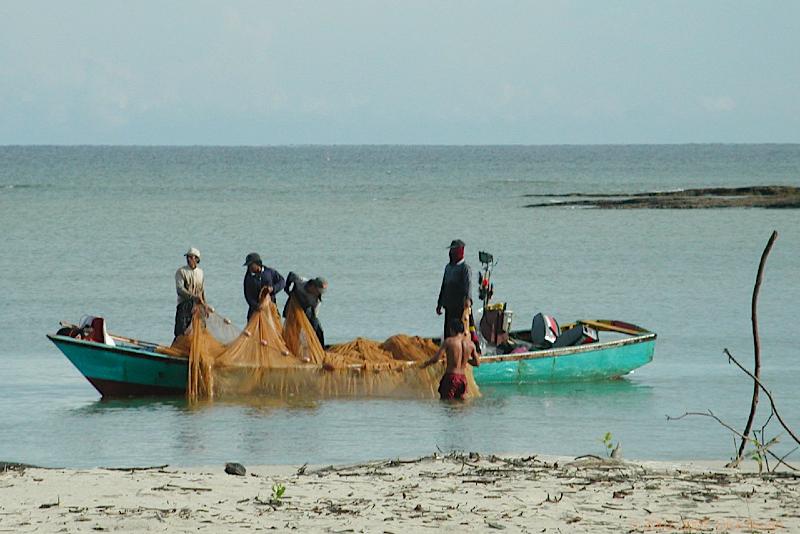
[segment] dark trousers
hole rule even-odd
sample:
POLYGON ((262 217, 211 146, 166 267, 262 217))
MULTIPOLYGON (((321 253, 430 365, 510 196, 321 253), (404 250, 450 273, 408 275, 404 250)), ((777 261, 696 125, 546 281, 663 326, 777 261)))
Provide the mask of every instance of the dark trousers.
POLYGON ((174 336, 177 337, 184 334, 191 324, 192 318, 192 313, 194 304, 193 300, 186 300, 177 305, 175 317, 174 336))
POLYGON ((324 333, 321 324, 316 316, 312 314, 307 314, 307 315, 312 326, 321 345, 325 348, 324 333))

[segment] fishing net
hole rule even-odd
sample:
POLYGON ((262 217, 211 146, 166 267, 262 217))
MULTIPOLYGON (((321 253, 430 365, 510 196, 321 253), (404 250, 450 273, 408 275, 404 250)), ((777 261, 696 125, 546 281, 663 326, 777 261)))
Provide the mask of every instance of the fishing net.
MULTIPOLYGON (((169 350, 186 350, 189 356, 189 371, 187 397, 191 400, 258 395, 280 399, 310 399, 342 397, 436 398, 439 380, 444 372, 443 361, 422 369, 420 364, 435 354, 439 346, 429 339, 404 335, 394 335, 382 343, 362 338, 325 348, 321 345, 307 316, 291 296, 285 311, 285 322, 282 326, 277 308, 269 298, 263 298, 260 310, 252 315, 244 330, 238 330, 218 315, 200 306, 196 307, 189 332, 175 341, 169 350)), ((467 397, 479 396, 479 391, 469 367, 467 397)))

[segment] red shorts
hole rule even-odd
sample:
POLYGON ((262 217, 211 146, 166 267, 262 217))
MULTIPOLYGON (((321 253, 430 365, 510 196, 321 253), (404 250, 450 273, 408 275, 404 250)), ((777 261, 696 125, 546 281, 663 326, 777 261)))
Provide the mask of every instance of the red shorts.
POLYGON ((463 398, 467 388, 467 383, 466 376, 462 374, 456 374, 446 373, 441 379, 438 391, 442 400, 464 399, 463 398))

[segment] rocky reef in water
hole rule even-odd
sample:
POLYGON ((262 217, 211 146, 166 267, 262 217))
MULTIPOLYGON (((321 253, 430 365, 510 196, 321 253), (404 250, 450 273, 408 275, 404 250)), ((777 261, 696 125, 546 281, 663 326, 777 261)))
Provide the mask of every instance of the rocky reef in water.
POLYGON ((523 196, 552 199, 548 202, 541 202, 524 205, 529 208, 552 207, 561 207, 565 206, 610 209, 697 209, 720 208, 800 208, 800 187, 772 185, 768 186, 753 186, 730 188, 719 187, 690 189, 673 191, 634 193, 629 194, 609 193, 527 194, 523 196), (571 200, 559 200, 568 198, 571 200))

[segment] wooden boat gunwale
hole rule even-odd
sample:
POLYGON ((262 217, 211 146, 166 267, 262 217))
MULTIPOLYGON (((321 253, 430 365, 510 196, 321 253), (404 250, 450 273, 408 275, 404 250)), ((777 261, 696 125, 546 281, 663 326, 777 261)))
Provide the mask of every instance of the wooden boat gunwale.
MULTIPOLYGON (((159 353, 154 350, 149 350, 144 347, 156 347, 156 344, 151 344, 127 343, 123 346, 118 346, 110 345, 92 340, 78 339, 68 336, 53 334, 46 334, 47 338, 54 342, 58 347, 58 342, 66 343, 84 347, 94 350, 110 352, 116 353, 121 355, 172 363, 175 364, 186 365, 188 361, 187 357, 176 356, 168 354, 159 353)), ((116 340, 125 340, 113 335, 109 335, 116 340)))
MULTIPOLYGON (((110 352, 125 356, 147 359, 181 365, 188 365, 188 357, 162 353, 148 349, 162 346, 156 344, 123 337, 113 334, 109 334, 110 338, 127 343, 123 346, 115 346, 91 340, 78 339, 67 336, 52 334, 45 335, 58 346, 58 342, 63 342, 89 348, 98 351, 110 352)), ((323 366, 316 364, 308 363, 306 364, 299 364, 293 367, 297 369, 318 370, 323 366)), ((365 369, 365 364, 348 364, 347 369, 358 371, 365 369)), ((416 361, 402 362, 408 367, 415 365, 416 361)))

